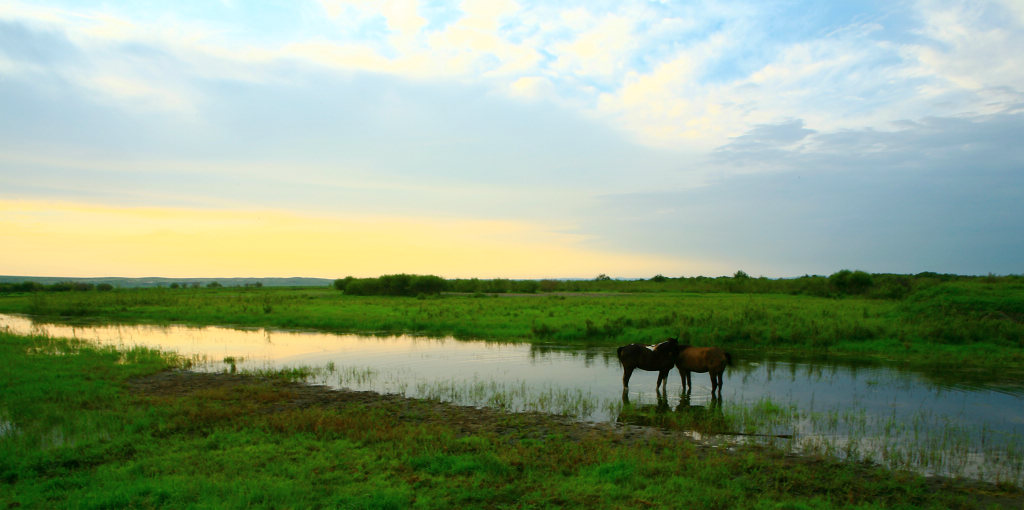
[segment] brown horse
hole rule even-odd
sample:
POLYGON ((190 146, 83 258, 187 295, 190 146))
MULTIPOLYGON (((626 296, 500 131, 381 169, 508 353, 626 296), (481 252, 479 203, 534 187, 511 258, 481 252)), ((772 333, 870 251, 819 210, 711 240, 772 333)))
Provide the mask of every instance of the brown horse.
POLYGON ((712 385, 712 399, 717 391, 719 399, 721 397, 722 377, 725 367, 732 364, 731 355, 718 347, 696 347, 685 345, 680 347, 675 365, 679 371, 684 391, 692 391, 692 384, 690 372, 709 373, 712 385))
POLYGON ((617 354, 618 358, 623 367, 623 384, 624 392, 628 387, 628 383, 632 373, 637 368, 649 371, 658 371, 659 375, 656 384, 656 393, 663 385, 667 391, 667 379, 669 371, 673 368, 680 353, 680 347, 676 338, 671 338, 652 347, 637 343, 627 345, 617 348, 617 354))

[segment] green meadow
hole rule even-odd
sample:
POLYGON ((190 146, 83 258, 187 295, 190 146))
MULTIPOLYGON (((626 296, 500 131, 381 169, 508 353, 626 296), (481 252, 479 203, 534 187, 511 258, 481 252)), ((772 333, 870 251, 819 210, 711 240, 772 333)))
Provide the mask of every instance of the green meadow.
POLYGON ((621 428, 582 426, 546 415, 505 413, 354 392, 336 392, 292 383, 268 373, 260 377, 177 372, 190 362, 147 349, 120 351, 68 340, 0 334, 3 394, 0 398, 0 504, 8 508, 321 508, 639 508, 1020 508, 1024 495, 1013 485, 930 479, 907 472, 894 472, 862 463, 842 463, 823 457, 793 457, 765 447, 708 448, 652 427, 621 428))
POLYGON ((334 288, 204 287, 129 289, 42 290, 0 293, 0 312, 23 313, 58 320, 83 319, 118 322, 256 326, 346 332, 388 334, 396 333, 543 344, 611 346, 679 337, 683 343, 795 355, 850 355, 940 366, 1024 367, 1024 279, 1017 277, 902 277, 875 275, 876 283, 863 288, 830 284, 833 278, 813 277, 791 280, 774 280, 749 278, 648 280, 644 281, 528 282, 458 280, 443 283, 456 291, 393 295, 357 295, 334 288), (515 292, 515 285, 523 286, 526 292, 515 292))
MULTIPOLYGON (((796 456, 760 442, 715 449, 689 440, 679 429, 712 432, 733 427, 737 417, 704 412, 685 415, 686 423, 665 423, 655 409, 629 408, 631 426, 584 425, 556 416, 459 407, 425 399, 334 391, 295 383, 293 370, 252 374, 199 374, 185 371, 193 361, 147 349, 118 350, 77 341, 0 333, 0 506, 29 508, 224 507, 295 508, 522 508, 569 507, 624 508, 1022 508, 1024 493, 1015 484, 932 478, 861 462, 840 462, 829 451, 796 456)), ((404 333, 549 345, 612 346, 676 336, 694 345, 721 345, 741 353, 869 358, 932 369, 966 366, 997 380, 1024 370, 1024 281, 1018 277, 873 276, 868 286, 854 277, 765 280, 738 275, 723 279, 655 279, 640 281, 533 282, 477 281, 427 282, 410 294, 414 276, 395 292, 365 291, 382 282, 366 281, 346 290, 353 280, 322 288, 189 286, 138 289, 72 285, 0 287, 0 312, 29 314, 53 321, 213 324, 384 334, 404 333)), ((788 411, 763 401, 742 418, 748 424, 788 411)))

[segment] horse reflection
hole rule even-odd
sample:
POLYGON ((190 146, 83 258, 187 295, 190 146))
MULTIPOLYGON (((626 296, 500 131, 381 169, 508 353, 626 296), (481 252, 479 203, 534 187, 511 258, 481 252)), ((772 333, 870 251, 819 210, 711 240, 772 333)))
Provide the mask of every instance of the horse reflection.
POLYGON ((628 383, 632 373, 637 368, 648 371, 658 371, 659 373, 656 383, 656 393, 663 390, 667 391, 667 379, 669 371, 676 365, 679 357, 680 349, 677 339, 671 338, 652 347, 637 343, 627 345, 617 348, 617 356, 623 368, 623 385, 624 391, 628 389, 628 383))
POLYGON ((685 430, 690 430, 705 433, 720 433, 724 431, 726 421, 722 409, 722 398, 713 396, 705 405, 693 405, 688 395, 683 394, 675 407, 670 406, 667 396, 661 393, 657 393, 657 402, 653 404, 631 404, 627 390, 622 393, 623 406, 617 418, 618 423, 647 426, 654 426, 685 430))

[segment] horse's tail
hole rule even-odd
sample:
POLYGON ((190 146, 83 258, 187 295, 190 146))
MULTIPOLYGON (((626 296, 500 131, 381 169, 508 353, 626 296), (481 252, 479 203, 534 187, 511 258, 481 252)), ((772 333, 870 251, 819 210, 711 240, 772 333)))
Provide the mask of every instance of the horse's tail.
POLYGON ((724 352, 727 366, 731 366, 732 364, 732 357, 730 353, 726 352, 724 352))
POLYGON ((616 351, 618 360, 620 361, 620 364, 624 364, 622 362, 622 352, 625 347, 626 346, 619 346, 616 351))

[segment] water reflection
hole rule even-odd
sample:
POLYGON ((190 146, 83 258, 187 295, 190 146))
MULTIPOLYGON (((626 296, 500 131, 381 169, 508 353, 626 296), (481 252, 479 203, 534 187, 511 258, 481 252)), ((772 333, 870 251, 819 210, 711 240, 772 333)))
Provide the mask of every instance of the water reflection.
POLYGON ((666 394, 651 393, 658 372, 635 371, 629 391, 622 392, 622 370, 612 348, 572 348, 567 346, 516 344, 423 337, 340 335, 307 331, 142 325, 37 323, 26 317, 0 314, 0 328, 16 333, 76 338, 118 347, 144 346, 205 358, 198 370, 229 371, 272 369, 304 366, 315 368, 311 382, 337 387, 451 401, 464 405, 488 406, 515 411, 539 411, 570 415, 582 420, 628 422, 632 416, 672 413, 674 419, 696 424, 727 423, 746 432, 796 436, 794 443, 813 450, 818 441, 827 454, 852 443, 892 456, 912 457, 916 449, 949 451, 947 465, 975 457, 967 474, 977 474, 998 459, 1003 478, 1020 479, 1024 463, 1024 378, 986 380, 977 372, 951 369, 933 373, 915 372, 878 361, 812 358, 782 359, 746 352, 732 352, 734 364, 725 371, 722 399, 713 399, 708 375, 692 373, 695 388, 684 395, 677 372, 670 375, 666 394), (895 441, 901 445, 899 452, 890 446, 895 441))
POLYGON ((731 422, 726 417, 723 411, 722 399, 716 396, 709 399, 702 404, 693 404, 689 395, 683 393, 673 406, 666 394, 658 394, 654 404, 639 403, 635 404, 631 401, 628 391, 624 390, 621 397, 622 403, 616 422, 624 424, 651 426, 660 426, 703 433, 738 435, 731 427, 731 422))

